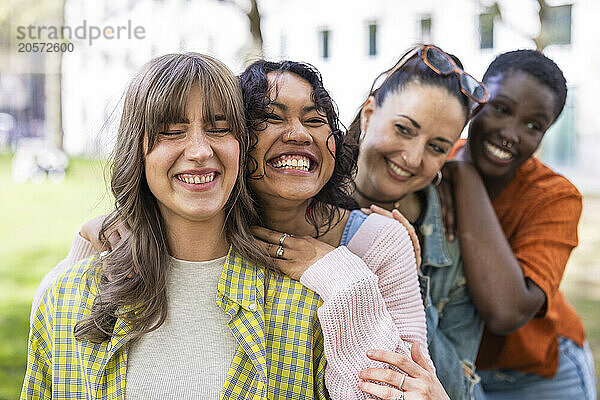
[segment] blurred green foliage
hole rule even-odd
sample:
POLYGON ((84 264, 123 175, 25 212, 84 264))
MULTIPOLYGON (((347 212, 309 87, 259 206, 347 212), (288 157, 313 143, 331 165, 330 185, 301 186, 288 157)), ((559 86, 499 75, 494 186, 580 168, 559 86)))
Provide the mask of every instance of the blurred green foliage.
POLYGON ((84 159, 72 159, 64 183, 57 184, 47 181, 41 184, 28 183, 19 185, 12 182, 10 174, 11 155, 0 155, 0 381, 0 399, 16 399, 19 395, 25 370, 31 299, 40 280, 58 261, 65 257, 74 234, 83 223, 92 217, 106 212, 111 208, 112 198, 105 189, 103 162, 84 159))

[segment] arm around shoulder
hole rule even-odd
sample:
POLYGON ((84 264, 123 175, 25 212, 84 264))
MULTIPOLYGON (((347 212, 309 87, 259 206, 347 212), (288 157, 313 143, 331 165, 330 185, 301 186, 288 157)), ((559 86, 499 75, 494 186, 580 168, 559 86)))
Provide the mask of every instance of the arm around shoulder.
POLYGON ((422 350, 432 366, 428 352, 425 313, 418 280, 418 271, 413 244, 409 233, 406 228, 396 220, 372 213, 365 221, 348 245, 349 249, 362 257, 369 269, 375 273, 378 278, 378 286, 386 306, 399 330, 402 339, 407 342, 419 342, 422 350))
POLYGON ((378 278, 365 264, 363 260, 348 250, 345 246, 341 246, 328 254, 310 267, 301 277, 301 283, 317 292, 325 303, 317 310, 325 341, 325 356, 327 360, 326 381, 328 390, 332 399, 360 399, 367 398, 365 393, 361 391, 358 385, 360 380, 358 375, 361 370, 372 367, 381 367, 382 364, 369 359, 366 355, 368 350, 377 349, 400 352, 406 355, 410 354, 410 344, 403 342, 399 330, 387 309, 378 287, 378 278))

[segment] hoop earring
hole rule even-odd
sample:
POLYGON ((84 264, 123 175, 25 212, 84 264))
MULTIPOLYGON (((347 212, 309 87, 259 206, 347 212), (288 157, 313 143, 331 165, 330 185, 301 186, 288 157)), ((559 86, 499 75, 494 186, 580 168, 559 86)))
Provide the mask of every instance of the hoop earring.
POLYGON ((434 186, 439 186, 442 180, 443 176, 441 171, 439 169, 436 175, 436 176, 436 177, 433 182, 432 182, 434 186))

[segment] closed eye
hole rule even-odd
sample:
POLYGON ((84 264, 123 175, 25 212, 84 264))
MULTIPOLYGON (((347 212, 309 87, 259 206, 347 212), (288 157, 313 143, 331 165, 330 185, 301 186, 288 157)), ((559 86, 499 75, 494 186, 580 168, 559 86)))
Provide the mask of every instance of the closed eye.
POLYGON ((325 119, 316 117, 314 118, 312 118, 306 121, 307 124, 316 125, 320 126, 328 123, 327 122, 325 119))
POLYGON ((274 122, 279 122, 284 120, 281 117, 274 113, 268 113, 267 116, 267 120, 271 122, 276 121, 274 122))
POLYGON ((208 129, 206 132, 211 135, 216 136, 223 136, 230 132, 232 130, 228 127, 226 128, 218 128, 208 129))
POLYGON ((183 130, 169 130, 167 131, 163 131, 159 132, 160 135, 165 136, 174 136, 183 134, 186 132, 183 130))

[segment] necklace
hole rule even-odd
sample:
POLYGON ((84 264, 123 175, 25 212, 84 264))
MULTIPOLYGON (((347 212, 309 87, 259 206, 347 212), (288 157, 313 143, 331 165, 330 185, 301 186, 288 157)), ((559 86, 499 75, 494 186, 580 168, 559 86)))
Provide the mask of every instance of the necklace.
POLYGON ((398 199, 390 201, 383 202, 379 200, 372 198, 364 193, 359 189, 355 183, 353 183, 354 188, 357 193, 362 197, 367 200, 375 204, 390 204, 394 207, 393 208, 397 209, 400 203, 400 201, 405 197, 403 196, 398 199))

